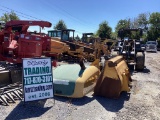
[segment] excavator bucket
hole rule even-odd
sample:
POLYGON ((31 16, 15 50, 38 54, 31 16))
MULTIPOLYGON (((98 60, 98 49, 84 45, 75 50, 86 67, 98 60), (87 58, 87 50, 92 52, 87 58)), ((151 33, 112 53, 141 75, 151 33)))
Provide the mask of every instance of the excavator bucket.
POLYGON ((97 95, 112 98, 118 98, 120 94, 122 91, 126 91, 128 92, 130 91, 129 84, 130 80, 131 82, 131 78, 129 70, 127 65, 125 61, 122 56, 117 56, 105 62, 105 65, 97 81, 96 85, 94 89, 94 95, 97 95))

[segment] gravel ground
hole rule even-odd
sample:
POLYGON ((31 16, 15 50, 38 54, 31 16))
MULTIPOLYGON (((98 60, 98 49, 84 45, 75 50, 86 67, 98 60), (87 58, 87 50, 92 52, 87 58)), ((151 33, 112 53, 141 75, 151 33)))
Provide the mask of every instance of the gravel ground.
POLYGON ((142 72, 136 72, 132 73, 132 80, 133 78, 132 87, 130 93, 122 92, 122 93, 119 99, 109 99, 102 97, 92 96, 92 92, 86 96, 82 98, 78 99, 73 99, 62 97, 55 96, 54 99, 50 99, 39 101, 28 102, 24 105, 22 101, 16 101, 16 103, 11 103, 10 106, 6 106, 0 105, 0 112, 1 120, 5 119, 8 120, 26 119, 29 120, 35 119, 42 120, 46 119, 49 120, 122 120, 160 120, 160 71, 160 52, 156 53, 146 53, 146 69, 142 72))

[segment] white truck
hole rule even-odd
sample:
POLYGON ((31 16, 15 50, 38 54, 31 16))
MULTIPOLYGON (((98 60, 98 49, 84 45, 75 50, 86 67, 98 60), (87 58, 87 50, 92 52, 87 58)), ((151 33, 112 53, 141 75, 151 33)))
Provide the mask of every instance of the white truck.
POLYGON ((146 52, 153 51, 153 52, 157 52, 157 45, 158 45, 157 41, 147 41, 146 44, 146 52))

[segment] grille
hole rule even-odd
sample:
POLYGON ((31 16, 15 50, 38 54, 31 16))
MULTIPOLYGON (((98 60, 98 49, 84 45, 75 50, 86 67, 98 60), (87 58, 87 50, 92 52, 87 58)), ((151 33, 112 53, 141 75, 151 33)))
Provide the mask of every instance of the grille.
POLYGON ((154 45, 150 45, 149 48, 150 49, 155 49, 155 46, 154 45))

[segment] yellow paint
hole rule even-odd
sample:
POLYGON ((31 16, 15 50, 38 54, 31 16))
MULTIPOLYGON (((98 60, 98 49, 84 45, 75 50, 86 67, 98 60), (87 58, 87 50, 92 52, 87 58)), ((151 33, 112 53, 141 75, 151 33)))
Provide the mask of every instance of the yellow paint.
POLYGON ((82 75, 83 76, 81 76, 77 79, 74 92, 72 96, 69 97, 78 98, 82 97, 86 94, 88 93, 83 93, 85 87, 90 86, 95 83, 96 83, 97 77, 99 76, 100 72, 98 68, 94 66, 91 66, 85 70, 82 75))

